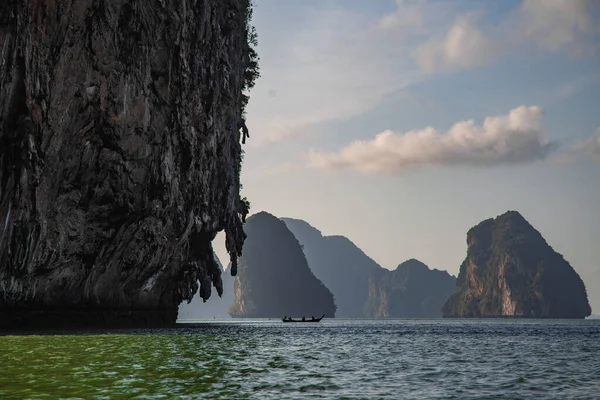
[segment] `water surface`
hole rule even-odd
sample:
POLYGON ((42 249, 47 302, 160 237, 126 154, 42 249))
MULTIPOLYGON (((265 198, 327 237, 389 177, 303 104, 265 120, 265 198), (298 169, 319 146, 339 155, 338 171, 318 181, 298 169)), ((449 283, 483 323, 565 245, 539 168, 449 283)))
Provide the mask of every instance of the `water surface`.
POLYGON ((436 398, 478 399, 503 398, 586 399, 598 398, 600 391, 600 321, 507 320, 324 320, 317 324, 284 324, 276 320, 229 321, 188 324, 173 329, 88 332, 0 337, 0 399, 45 398, 254 398, 258 399, 343 398, 427 399, 436 398))

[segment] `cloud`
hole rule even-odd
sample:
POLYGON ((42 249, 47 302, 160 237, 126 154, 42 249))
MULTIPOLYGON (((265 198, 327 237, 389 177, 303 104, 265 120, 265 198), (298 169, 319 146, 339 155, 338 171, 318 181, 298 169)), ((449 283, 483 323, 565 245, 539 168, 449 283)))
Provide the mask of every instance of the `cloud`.
POLYGON ((596 0, 524 0, 519 11, 519 29, 521 34, 539 46, 552 51, 557 51, 567 46, 580 46, 586 43, 589 38, 598 33, 598 21, 594 21, 594 12, 598 11, 600 3, 596 0))
POLYGON ((595 14, 589 11, 600 5, 597 0, 525 0, 496 23, 490 23, 485 14, 468 2, 470 10, 466 12, 457 2, 395 1, 396 8, 384 15, 369 11, 369 7, 347 7, 344 1, 287 3, 276 0, 258 0, 254 15, 258 31, 261 77, 252 91, 248 112, 248 126, 251 131, 250 148, 313 134, 326 122, 345 119, 360 115, 379 106, 391 95, 429 78, 427 73, 474 68, 487 64, 510 52, 533 47, 551 51, 582 49, 594 40, 589 40, 599 29, 595 14))
POLYGON ((309 155, 309 164, 314 167, 325 169, 348 169, 368 174, 373 173, 394 174, 406 169, 433 165, 444 166, 466 166, 487 167, 504 164, 528 163, 543 159, 556 148, 556 144, 547 140, 541 122, 543 111, 539 106, 520 106, 510 111, 508 115, 487 117, 479 127, 473 120, 457 122, 445 133, 430 127, 401 134, 388 130, 381 133, 371 140, 356 141, 335 154, 312 150, 309 155))
POLYGON ((482 65, 492 60, 497 54, 497 43, 488 37, 476 26, 477 20, 477 15, 472 13, 459 16, 443 38, 433 38, 416 48, 414 56, 418 65, 424 70, 428 72, 433 72, 444 67, 471 68, 482 65))
MULTIPOLYGON (((284 16, 293 24, 287 31, 288 37, 284 40, 261 30, 261 20, 257 21, 261 76, 252 92, 248 112, 248 126, 255 133, 248 145, 259 146, 306 134, 312 126, 326 121, 347 118, 358 115, 379 105, 385 97, 416 81, 420 73, 406 54, 403 41, 404 24, 413 25, 394 19, 382 23, 379 15, 369 17, 357 12, 341 8, 310 9, 303 17, 284 16)), ((273 13, 285 5, 279 2, 272 5, 275 11, 258 6, 255 12, 259 17, 268 11, 273 13)))
POLYGON ((260 146, 310 134, 317 125, 328 121, 353 117, 373 109, 383 103, 388 96, 426 78, 410 56, 415 37, 425 32, 433 14, 445 14, 446 6, 434 6, 424 0, 409 1, 395 0, 395 10, 383 15, 368 11, 368 7, 361 7, 360 11, 346 6, 344 2, 318 2, 324 6, 302 6, 300 1, 288 10, 286 2, 258 0, 255 15, 258 33, 261 76, 252 92, 248 112, 252 140, 248 142, 248 146, 260 146), (278 19, 286 22, 283 39, 278 31, 270 32, 266 29, 278 19))
POLYGON ((395 0, 396 8, 394 12, 384 15, 379 21, 378 26, 383 29, 387 29, 392 30, 399 29, 403 30, 420 28, 423 23, 422 7, 425 2, 422 0, 417 3, 409 3, 403 0, 395 0))
POLYGON ((422 70, 429 73, 450 69, 468 69, 485 65, 510 52, 526 49, 531 46, 550 51, 557 52, 565 49, 572 54, 592 54, 597 52, 597 36, 600 31, 600 24, 597 20, 600 4, 597 0, 524 0, 519 8, 495 25, 480 25, 482 14, 471 11, 456 16, 453 23, 446 31, 432 33, 427 41, 418 45, 413 52, 413 58, 422 70))
POLYGON ((574 143, 573 150, 578 154, 582 154, 590 156, 600 162, 600 128, 598 128, 593 136, 587 139, 574 143))

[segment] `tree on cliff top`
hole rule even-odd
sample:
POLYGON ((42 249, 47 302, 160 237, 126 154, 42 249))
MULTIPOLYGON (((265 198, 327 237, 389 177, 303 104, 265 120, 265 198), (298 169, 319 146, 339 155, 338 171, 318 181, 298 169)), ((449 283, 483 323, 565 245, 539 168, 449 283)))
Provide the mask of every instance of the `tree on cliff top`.
POLYGON ((255 49, 258 45, 258 36, 255 28, 252 24, 253 8, 252 2, 250 2, 246 10, 246 26, 248 41, 248 45, 246 49, 245 59, 244 88, 245 93, 242 94, 242 114, 245 118, 245 110, 249 100, 249 95, 246 93, 255 86, 256 80, 260 77, 259 58, 257 51, 255 49))

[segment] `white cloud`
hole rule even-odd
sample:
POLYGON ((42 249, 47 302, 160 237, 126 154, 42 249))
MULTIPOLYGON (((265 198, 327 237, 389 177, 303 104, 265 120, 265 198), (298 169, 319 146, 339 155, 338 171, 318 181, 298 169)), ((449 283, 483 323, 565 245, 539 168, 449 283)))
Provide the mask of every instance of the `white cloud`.
POLYGON ((398 133, 388 130, 381 133, 371 140, 357 141, 335 153, 312 151, 309 156, 312 167, 330 169, 349 169, 364 173, 381 173, 394 174, 411 167, 419 167, 431 165, 448 166, 462 165, 483 167, 504 164, 527 163, 542 159, 556 148, 556 144, 547 140, 541 122, 543 111, 539 106, 520 106, 510 111, 508 115, 487 117, 479 127, 473 120, 457 122, 447 132, 441 132, 430 127, 405 133, 398 133))
POLYGON ((414 54, 416 61, 421 68, 428 72, 433 72, 444 67, 473 68, 484 64, 496 57, 498 44, 485 35, 476 25, 477 17, 475 14, 466 14, 458 17, 447 33, 443 38, 438 37, 431 39, 417 48, 414 54))
POLYGON ((408 29, 415 29, 421 27, 423 23, 422 7, 424 3, 422 0, 417 3, 410 3, 404 0, 395 0, 396 7, 395 11, 382 17, 379 21, 379 27, 383 29, 391 29, 389 30, 399 29, 403 30, 408 29))
POLYGON ((479 25, 480 14, 469 12, 457 16, 452 24, 446 31, 433 33, 427 41, 417 46, 413 53, 413 57, 422 70, 430 73, 448 69, 465 69, 477 67, 488 63, 512 51, 525 50, 529 45, 554 52, 566 49, 571 54, 588 54, 597 50, 596 37, 600 30, 600 23, 595 19, 600 8, 600 0, 524 0, 518 9, 496 25, 479 25))
MULTIPOLYGON (((261 76, 252 92, 248 112, 248 124, 253 139, 247 144, 257 146, 304 134, 313 125, 330 120, 347 118, 358 115, 379 105, 386 96, 399 90, 420 78, 422 74, 407 55, 408 51, 404 42, 405 32, 418 26, 419 4, 406 6, 398 0, 398 11, 383 19, 367 16, 342 9, 312 10, 295 31, 291 27, 285 41, 273 36, 261 36, 260 24, 258 28, 261 76), (409 10, 410 18, 399 12, 409 10)), ((255 12, 262 12, 259 6, 255 12)))
POLYGON ((573 147, 576 153, 581 154, 585 154, 600 161, 600 128, 598 128, 593 136, 585 140, 575 143, 573 147))
POLYGON ((597 0, 524 0, 519 12, 520 24, 519 29, 528 39, 540 46, 553 51, 557 51, 567 46, 580 46, 585 43, 586 39, 598 32, 598 21, 594 21, 594 7, 598 8, 600 4, 597 0))
POLYGON ((477 11, 457 12, 455 2, 397 1, 395 10, 383 16, 352 11, 341 4, 337 7, 285 6, 286 2, 258 3, 255 13, 259 38, 261 76, 252 92, 248 112, 248 126, 252 134, 248 146, 252 147, 309 134, 323 122, 356 116, 377 107, 390 95, 427 78, 426 72, 474 68, 491 62, 509 52, 534 46, 553 51, 568 48, 570 52, 588 42, 591 35, 597 33, 599 24, 594 24, 594 14, 587 13, 600 2, 595 0, 527 0, 494 25, 486 22, 484 15, 477 11))

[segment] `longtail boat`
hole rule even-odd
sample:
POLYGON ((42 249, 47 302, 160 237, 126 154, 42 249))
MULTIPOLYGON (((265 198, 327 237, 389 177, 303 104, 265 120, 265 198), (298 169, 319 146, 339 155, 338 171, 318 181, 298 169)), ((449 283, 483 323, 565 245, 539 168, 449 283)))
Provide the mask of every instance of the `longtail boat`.
POLYGON ((326 315, 323 315, 319 318, 315 318, 305 319, 304 317, 301 319, 293 319, 290 317, 284 317, 282 318, 282 322, 295 322, 299 323, 306 322, 311 322, 313 323, 321 321, 321 319, 326 315))

